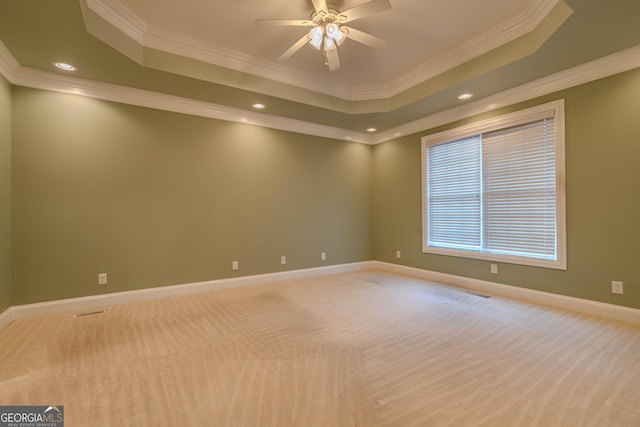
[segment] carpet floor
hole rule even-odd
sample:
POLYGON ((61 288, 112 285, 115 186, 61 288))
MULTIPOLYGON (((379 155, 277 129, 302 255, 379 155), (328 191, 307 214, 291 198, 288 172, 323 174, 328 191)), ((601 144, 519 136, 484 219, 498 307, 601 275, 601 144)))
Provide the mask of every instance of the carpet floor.
POLYGON ((495 297, 487 297, 417 279, 373 271, 357 272, 106 307, 104 313, 77 317, 70 313, 14 321, 0 332, 0 405, 62 405, 65 412, 65 426, 562 426, 640 426, 640 327, 495 297))

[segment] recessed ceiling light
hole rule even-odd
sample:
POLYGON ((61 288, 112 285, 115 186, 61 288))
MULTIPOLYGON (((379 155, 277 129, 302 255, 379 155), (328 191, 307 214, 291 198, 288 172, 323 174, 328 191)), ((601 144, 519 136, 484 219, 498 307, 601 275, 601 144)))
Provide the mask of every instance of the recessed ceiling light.
POLYGON ((460 95, 459 94, 458 99, 462 100, 466 100, 472 98, 473 96, 473 94, 471 93, 464 93, 460 95))
POLYGON ((77 68, 72 65, 64 62, 53 62, 53 65, 58 68, 65 71, 75 71, 76 69, 77 68))
POLYGON ((368 131, 366 132, 373 133, 377 131, 377 129, 372 127, 365 130, 368 131))
POLYGON ((266 108, 266 105, 265 105, 261 103, 256 103, 251 106, 255 109, 262 109, 266 108))

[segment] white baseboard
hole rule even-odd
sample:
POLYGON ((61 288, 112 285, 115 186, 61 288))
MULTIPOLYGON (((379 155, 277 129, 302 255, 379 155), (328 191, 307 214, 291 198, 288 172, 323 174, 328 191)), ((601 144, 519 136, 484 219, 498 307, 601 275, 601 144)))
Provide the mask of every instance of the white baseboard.
POLYGON ((562 295, 502 284, 460 276, 378 261, 372 261, 371 264, 374 269, 415 277, 438 283, 462 288, 491 295, 505 297, 579 313, 630 323, 636 325, 640 325, 640 310, 622 306, 562 295))
POLYGON ((0 313, 0 330, 1 330, 6 326, 13 320, 11 316, 11 307, 0 313))
POLYGON ((77 312, 114 305, 161 298, 194 294, 227 288, 248 286, 269 283, 279 281, 315 277, 369 269, 373 266, 370 261, 272 273, 223 279, 136 290, 82 297, 30 304, 15 306, 11 307, 0 314, 0 330, 12 321, 32 317, 69 312, 77 312))
POLYGON ((589 315, 640 325, 640 310, 632 308, 523 288, 395 264, 378 261, 367 261, 354 263, 257 275, 215 280, 98 295, 16 306, 11 307, 0 314, 0 330, 14 320, 67 312, 77 312, 114 305, 161 298, 194 294, 220 289, 255 285, 287 280, 316 277, 370 269, 374 269, 419 278, 433 282, 454 286, 496 296, 500 296, 589 315))

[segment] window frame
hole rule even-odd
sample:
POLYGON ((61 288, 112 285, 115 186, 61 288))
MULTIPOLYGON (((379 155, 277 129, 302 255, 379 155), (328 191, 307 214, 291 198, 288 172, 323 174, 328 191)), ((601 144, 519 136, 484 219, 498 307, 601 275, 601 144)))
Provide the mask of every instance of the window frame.
POLYGON ((567 270, 566 241, 566 187, 564 98, 533 107, 465 125, 431 135, 421 137, 422 207, 422 252, 426 253, 530 266, 567 270), (554 117, 555 134, 556 198, 556 260, 547 260, 530 257, 489 253, 468 250, 428 246, 428 211, 427 202, 429 197, 427 181, 428 177, 428 146, 457 140, 535 121, 550 116, 554 117))

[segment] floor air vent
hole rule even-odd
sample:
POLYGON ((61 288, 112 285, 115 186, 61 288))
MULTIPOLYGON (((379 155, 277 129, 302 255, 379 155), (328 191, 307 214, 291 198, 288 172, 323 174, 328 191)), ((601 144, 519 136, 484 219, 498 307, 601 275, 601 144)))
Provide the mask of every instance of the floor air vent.
POLYGON ((100 311, 95 311, 82 313, 78 313, 74 314, 74 317, 81 317, 93 315, 101 314, 105 313, 105 310, 98 310, 100 311))
POLYGON ((469 291, 465 291, 465 293, 466 293, 483 298, 491 298, 491 296, 489 295, 482 294, 474 292, 469 291))

